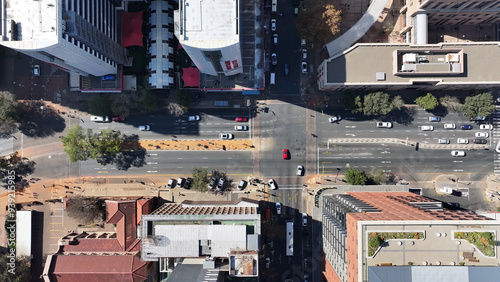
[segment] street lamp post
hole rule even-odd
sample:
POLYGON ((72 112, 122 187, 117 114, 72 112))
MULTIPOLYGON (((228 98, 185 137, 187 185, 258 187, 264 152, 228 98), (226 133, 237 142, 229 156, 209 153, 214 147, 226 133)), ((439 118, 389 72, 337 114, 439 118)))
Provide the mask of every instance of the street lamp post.
POLYGON ((334 182, 336 183, 337 178, 340 170, 340 168, 337 168, 337 172, 334 182))

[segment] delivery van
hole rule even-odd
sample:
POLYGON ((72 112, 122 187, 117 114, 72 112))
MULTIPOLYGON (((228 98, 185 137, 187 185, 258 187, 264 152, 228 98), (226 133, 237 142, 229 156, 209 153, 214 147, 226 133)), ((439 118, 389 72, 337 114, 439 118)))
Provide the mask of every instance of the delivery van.
POLYGON ((277 0, 272 0, 272 13, 277 13, 277 0))
POLYGON ((270 85, 275 85, 275 74, 274 72, 270 74, 270 85))

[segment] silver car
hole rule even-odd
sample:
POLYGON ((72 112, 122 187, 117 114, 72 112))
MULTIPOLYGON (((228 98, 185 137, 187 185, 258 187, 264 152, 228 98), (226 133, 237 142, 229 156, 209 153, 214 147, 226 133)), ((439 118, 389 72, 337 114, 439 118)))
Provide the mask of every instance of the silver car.
POLYGON ((228 133, 220 133, 220 139, 233 139, 234 136, 232 135, 234 134, 228 133))
POLYGON ((450 140, 448 139, 438 139, 438 143, 441 144, 450 144, 450 140))
POLYGON ((238 131, 246 131, 248 130, 248 126, 237 125, 236 127, 235 125, 235 130, 238 131))

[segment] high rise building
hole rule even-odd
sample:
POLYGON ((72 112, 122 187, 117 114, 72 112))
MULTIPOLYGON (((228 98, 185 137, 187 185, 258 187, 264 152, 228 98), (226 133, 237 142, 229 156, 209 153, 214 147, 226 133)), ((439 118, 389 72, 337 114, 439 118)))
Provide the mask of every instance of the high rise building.
POLYGON ((496 242, 500 229, 500 222, 467 210, 449 209, 441 202, 408 192, 351 192, 343 194, 322 196, 322 234, 325 257, 324 278, 329 281, 467 281, 461 278, 476 276, 479 280, 484 275, 498 275, 499 271, 497 267, 499 246, 496 242))
POLYGON ((41 1, 21 0, 3 0, 1 30, 2 36, 0 44, 38 59, 68 71, 74 72, 84 76, 90 75, 97 76, 116 73, 118 65, 123 64, 126 58, 126 51, 120 44, 120 25, 119 12, 124 2, 120 1, 88 0, 45 0, 41 1))

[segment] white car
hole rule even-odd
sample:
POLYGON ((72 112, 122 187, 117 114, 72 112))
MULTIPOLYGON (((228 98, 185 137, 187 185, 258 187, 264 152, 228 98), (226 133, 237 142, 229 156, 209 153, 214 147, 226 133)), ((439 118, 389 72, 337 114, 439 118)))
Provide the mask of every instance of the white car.
POLYGON ((329 122, 332 123, 333 123, 337 122, 341 120, 341 116, 339 115, 332 117, 329 118, 329 122))
POLYGON ((451 156, 460 157, 464 157, 466 155, 464 151, 454 150, 452 151, 451 152, 451 156))
POLYGON ((175 180, 173 179, 169 179, 167 186, 169 188, 174 188, 174 186, 175 180))
POLYGON ((276 26, 277 22, 276 19, 271 19, 271 31, 274 31, 272 32, 276 31, 276 26))
POLYGON ((268 182, 270 189, 275 190, 277 189, 276 182, 275 183, 274 179, 269 179, 268 182))
POLYGON ((429 126, 425 125, 427 126, 421 126, 421 130, 424 131, 433 131, 434 129, 434 127, 433 126, 429 126))
POLYGON ((225 180, 224 178, 220 178, 217 187, 216 185, 216 190, 219 191, 220 191, 224 188, 225 180))
POLYGON ((496 146, 495 151, 500 154, 500 139, 496 146))
POLYGON ((376 125, 379 128, 392 128, 392 123, 390 122, 377 122, 376 125))
POLYGON ((450 140, 448 139, 438 139, 438 143, 441 144, 450 144, 450 140))
POLYGON ((244 189, 247 183, 245 180, 241 180, 238 185, 237 188, 239 190, 240 190, 244 189))
POLYGON ((237 125, 236 127, 235 125, 235 130, 238 131, 246 131, 248 130, 248 126, 241 125, 237 125))
POLYGON ((281 213, 281 204, 278 202, 276 202, 276 211, 279 216, 281 213))
POLYGON ((233 134, 229 133, 220 133, 220 139, 232 139, 234 138, 233 134))
POLYGON ((475 135, 475 137, 482 138, 487 138, 489 137, 489 133, 487 132, 476 132, 475 135))
POLYGON ((301 39, 301 45, 302 47, 306 46, 306 40, 305 39, 301 39))
POLYGON ((469 144, 469 140, 465 138, 458 138, 457 141, 458 144, 469 144))
POLYGON ((307 73, 307 63, 303 61, 301 65, 302 72, 303 74, 307 73))
POLYGON ((189 116, 188 119, 190 121, 198 121, 200 120, 200 116, 198 115, 192 115, 194 116, 189 116))
POLYGON ((489 124, 481 124, 480 127, 481 130, 491 130, 493 129, 493 125, 489 124))
POLYGON ((297 176, 302 176, 304 173, 304 167, 302 165, 298 165, 296 173, 297 176))
POLYGON ((210 189, 213 189, 217 181, 217 178, 213 177, 212 176, 208 185, 209 190, 210 189))
POLYGON ((91 121, 96 122, 110 122, 110 120, 109 116, 91 116, 91 121))
POLYGON ((455 129, 456 127, 456 125, 452 123, 445 123, 444 125, 444 129, 455 129))
POLYGON ((305 60, 307 59, 307 49, 302 49, 302 59, 305 60))
POLYGON ((33 70, 33 74, 36 76, 40 76, 40 65, 34 65, 33 70))
POLYGON ((307 226, 307 215, 306 213, 302 213, 302 226, 307 226))
POLYGON ((150 126, 148 125, 142 125, 137 128, 141 131, 150 131, 150 126))
POLYGON ((278 45, 278 34, 274 34, 273 37, 273 43, 275 46, 278 45))
POLYGON ((276 53, 272 53, 271 55, 271 59, 272 65, 277 65, 277 57, 276 53))

